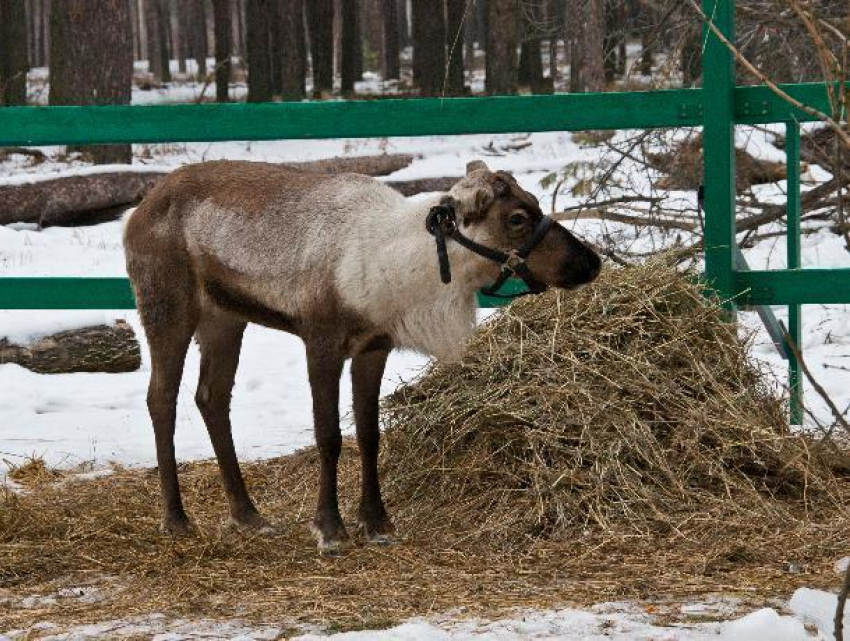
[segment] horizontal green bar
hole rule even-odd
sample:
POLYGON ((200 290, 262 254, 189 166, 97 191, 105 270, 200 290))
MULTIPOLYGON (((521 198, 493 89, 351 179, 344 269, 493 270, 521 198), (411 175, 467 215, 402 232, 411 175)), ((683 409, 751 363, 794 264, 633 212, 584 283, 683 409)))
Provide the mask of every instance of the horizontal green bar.
MULTIPOLYGON (((125 278, 87 277, 0 277, 0 309, 30 310, 37 309, 51 310, 70 309, 135 309, 135 302, 129 280, 125 278)), ((510 300, 491 297, 479 293, 478 300, 481 307, 497 307, 507 304, 510 300)), ((525 290, 524 284, 517 280, 509 280, 500 291, 505 294, 516 294, 525 290)))
MULTIPOLYGON (((2 277, 0 281, 0 309, 134 309, 135 303, 128 279, 119 277, 2 277)), ((735 288, 739 293, 738 300, 741 305, 832 304, 850 304, 850 268, 835 269, 819 269, 752 271, 735 271, 735 288)), ((490 297, 479 292, 478 300, 480 307, 497 307, 506 304, 510 300, 490 297)), ((521 281, 511 279, 500 291, 505 294, 521 293, 525 288, 521 281)))
MULTIPOLYGON (((762 86, 738 87, 735 91, 735 120, 737 124, 764 124, 780 122, 809 122, 819 120, 816 116, 794 106, 769 88, 762 86)), ((831 115, 833 111, 829 98, 826 83, 802 83, 796 84, 779 85, 779 89, 793 99, 823 114, 831 115)), ((841 85, 836 85, 837 92, 841 85)))
MULTIPOLYGON (((702 125, 702 89, 675 89, 654 91, 435 99, 408 99, 282 103, 244 103, 185 105, 57 107, 8 107, 0 109, 0 146, 172 142, 380 137, 611 129, 654 128, 702 125)), ((740 87, 735 92, 736 122, 744 124, 816 120, 814 116, 791 106, 766 87, 740 87)), ((831 112, 824 84, 781 85, 790 96, 824 113, 831 112)))
POLYGON ((0 279, 0 309, 43 309, 48 310, 71 309, 135 309, 135 302, 129 280, 125 278, 91 277, 4 277, 0 279))
POLYGON ((850 268, 839 268, 831 269, 819 268, 815 269, 783 270, 735 272, 736 290, 742 293, 739 300, 742 304, 753 305, 831 304, 850 304, 850 268))
POLYGON ((700 91, 695 89, 645 92, 486 97, 442 99, 406 99, 285 103, 243 103, 190 105, 59 107, 0 107, 0 145, 40 145, 173 142, 378 137, 670 127, 701 124, 700 91))

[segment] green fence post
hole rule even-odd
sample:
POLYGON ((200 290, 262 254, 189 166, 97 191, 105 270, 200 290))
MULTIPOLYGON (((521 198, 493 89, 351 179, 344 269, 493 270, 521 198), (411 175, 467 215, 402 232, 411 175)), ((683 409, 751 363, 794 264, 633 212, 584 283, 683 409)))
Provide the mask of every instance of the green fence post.
MULTIPOLYGON (((797 122, 787 122, 786 127, 786 165, 787 183, 786 206, 787 244, 787 270, 798 270, 801 266, 800 227, 801 205, 800 180, 800 128, 797 122)), ((786 344, 786 353, 789 365, 790 421, 792 425, 801 425, 803 417, 803 400, 800 364, 791 349, 786 344)), ((802 332, 801 304, 793 304, 788 307, 789 320, 788 333, 802 354, 801 336, 802 332)))
MULTIPOLYGON (((734 56, 706 22, 703 26, 704 47, 703 62, 703 100, 704 126, 703 130, 705 198, 705 257, 707 282, 725 302, 734 296, 733 249, 735 245, 735 157, 734 153, 735 73, 734 56)), ((731 42, 735 42, 735 11, 734 0, 703 0, 703 9, 708 20, 731 42)), ((734 309, 730 301, 727 306, 734 309)))

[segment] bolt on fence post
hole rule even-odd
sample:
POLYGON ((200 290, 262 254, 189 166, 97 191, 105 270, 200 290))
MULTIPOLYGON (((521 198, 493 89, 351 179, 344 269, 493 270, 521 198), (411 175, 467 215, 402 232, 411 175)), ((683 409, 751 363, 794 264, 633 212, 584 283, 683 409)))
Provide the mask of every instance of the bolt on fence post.
MULTIPOLYGON (((703 86, 704 124, 703 131, 705 198, 705 258, 707 283, 725 303, 730 312, 734 314, 734 305, 730 300, 735 294, 735 279, 733 258, 735 242, 735 192, 734 117, 735 67, 733 54, 711 29, 708 24, 703 24, 703 86)), ((703 10, 708 20, 731 42, 735 43, 735 0, 703 0, 703 10)))
MULTIPOLYGON (((786 168, 787 186, 786 201, 787 269, 794 270, 801 268, 800 218, 801 214, 800 170, 800 128, 797 122, 786 122, 786 168)), ((792 350, 786 346, 785 350, 789 366, 789 387, 790 393, 789 404, 790 424, 801 425, 803 418, 803 394, 800 364, 792 350)), ((793 304, 788 307, 789 322, 788 333, 802 355, 801 337, 802 333, 802 313, 800 304, 793 304)))

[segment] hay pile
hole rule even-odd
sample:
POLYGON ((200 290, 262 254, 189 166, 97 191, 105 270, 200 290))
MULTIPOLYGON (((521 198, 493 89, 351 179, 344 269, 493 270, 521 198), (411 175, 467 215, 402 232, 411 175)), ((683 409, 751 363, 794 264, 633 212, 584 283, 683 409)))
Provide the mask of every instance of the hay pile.
POLYGON ((812 506, 810 502, 833 493, 833 474, 812 455, 811 441, 788 433, 784 405, 767 375, 752 363, 734 328, 702 295, 698 285, 660 262, 627 269, 609 270, 593 285, 574 292, 554 292, 517 301, 484 327, 460 362, 432 368, 417 382, 401 389, 385 403, 387 428, 383 454, 389 496, 395 505, 414 506, 421 519, 461 529, 469 535, 495 535, 515 542, 518 537, 567 538, 602 532, 622 537, 665 534, 695 529, 704 535, 721 527, 725 538, 734 538, 736 527, 773 526, 812 506))

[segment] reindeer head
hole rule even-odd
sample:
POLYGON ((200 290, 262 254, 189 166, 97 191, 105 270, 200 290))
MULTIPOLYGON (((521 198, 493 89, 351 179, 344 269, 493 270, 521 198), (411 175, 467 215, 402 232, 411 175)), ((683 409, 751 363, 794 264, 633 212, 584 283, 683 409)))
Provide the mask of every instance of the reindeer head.
MULTIPOLYGON (((479 244, 509 253, 532 241, 543 217, 537 198, 523 189, 509 173, 499 171, 491 172, 483 161, 478 160, 467 164, 467 175, 449 191, 442 201, 454 207, 460 231, 479 244)), ((541 291, 550 285, 565 288, 574 288, 591 281, 598 275, 601 265, 599 255, 559 224, 553 224, 526 258, 525 263, 533 278, 532 289, 541 291)), ((487 260, 488 278, 495 279, 499 274, 499 264, 487 260)))

